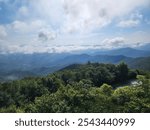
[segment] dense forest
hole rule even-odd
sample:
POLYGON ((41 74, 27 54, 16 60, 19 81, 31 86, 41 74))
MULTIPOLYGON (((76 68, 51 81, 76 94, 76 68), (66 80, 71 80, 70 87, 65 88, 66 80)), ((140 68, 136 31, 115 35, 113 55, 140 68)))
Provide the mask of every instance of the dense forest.
POLYGON ((69 112, 90 112, 88 113, 95 112, 103 113, 112 112, 150 112, 150 73, 137 70, 133 70, 129 69, 127 65, 123 62, 117 65, 109 64, 92 63, 88 62, 87 64, 74 64, 54 73, 44 77, 31 77, 25 78, 21 80, 17 80, 9 82, 0 83, 0 112, 17 112, 34 113, 41 112, 39 113, 62 112, 66 113, 69 112), (115 87, 119 84, 123 84, 130 80, 136 80, 136 83, 121 87, 115 87))

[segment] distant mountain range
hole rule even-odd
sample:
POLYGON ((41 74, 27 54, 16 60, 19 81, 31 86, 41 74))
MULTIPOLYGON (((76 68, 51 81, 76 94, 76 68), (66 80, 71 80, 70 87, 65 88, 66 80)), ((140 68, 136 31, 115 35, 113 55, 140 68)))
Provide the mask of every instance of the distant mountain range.
POLYGON ((146 50, 139 50, 131 48, 120 48, 122 49, 109 50, 109 51, 95 52, 94 55, 96 54, 100 54, 103 55, 101 54, 105 55, 104 54, 116 56, 117 55, 122 55, 127 57, 131 57, 135 58, 140 57, 145 57, 150 56, 150 51, 146 50))
POLYGON ((144 45, 138 46, 134 49, 142 50, 145 50, 150 51, 150 43, 145 43, 144 45))
POLYGON ((150 51, 146 50, 141 50, 130 48, 122 48, 120 49, 113 50, 107 51, 95 51, 94 53, 90 54, 89 53, 85 54, 79 53, 80 54, 62 53, 47 53, 21 54, 0 54, 0 80, 3 81, 8 80, 12 80, 25 77, 28 76, 34 76, 45 75, 54 72, 67 66, 76 63, 87 63, 88 61, 92 62, 107 63, 117 64, 122 61, 126 62, 129 66, 129 67, 133 68, 146 70, 150 70, 150 51))

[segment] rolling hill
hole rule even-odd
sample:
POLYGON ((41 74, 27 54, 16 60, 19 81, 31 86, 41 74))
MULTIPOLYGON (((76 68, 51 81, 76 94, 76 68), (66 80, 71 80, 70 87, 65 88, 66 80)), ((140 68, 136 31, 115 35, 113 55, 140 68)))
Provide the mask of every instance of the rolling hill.
POLYGON ((123 56, 135 58, 140 57, 146 57, 150 56, 150 51, 147 50, 149 49, 145 50, 140 50, 132 48, 128 48, 130 47, 126 48, 122 48, 113 50, 103 51, 99 51, 93 54, 96 55, 94 54, 98 55, 96 54, 102 54, 100 55, 104 54, 103 55, 105 54, 114 56, 119 55, 123 55, 123 56))
POLYGON ((128 64, 130 68, 137 69, 145 70, 146 71, 150 71, 150 57, 143 57, 141 58, 137 58, 130 60, 132 61, 127 61, 126 63, 128 64))
POLYGON ((107 63, 118 64, 118 63, 123 61, 128 64, 130 68, 137 69, 150 70, 150 57, 148 57, 150 53, 149 51, 132 49, 133 48, 123 48, 114 50, 106 51, 98 51, 92 54, 83 54, 59 53, 44 53, 24 54, 0 54, 0 80, 2 81, 6 80, 22 78, 28 76, 37 76, 46 75, 50 73, 52 73, 65 67, 69 65, 77 63, 81 64, 86 63, 89 61, 93 63, 96 62, 103 63, 107 63))

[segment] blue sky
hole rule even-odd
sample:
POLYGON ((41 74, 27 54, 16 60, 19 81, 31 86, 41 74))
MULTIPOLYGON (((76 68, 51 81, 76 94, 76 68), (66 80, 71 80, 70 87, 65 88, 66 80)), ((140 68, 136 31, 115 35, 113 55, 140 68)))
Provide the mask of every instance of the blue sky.
POLYGON ((78 50, 91 49, 108 49, 124 47, 133 47, 144 44, 150 42, 150 0, 0 0, 0 53, 14 53, 19 52, 23 53, 46 52, 69 52, 78 50))

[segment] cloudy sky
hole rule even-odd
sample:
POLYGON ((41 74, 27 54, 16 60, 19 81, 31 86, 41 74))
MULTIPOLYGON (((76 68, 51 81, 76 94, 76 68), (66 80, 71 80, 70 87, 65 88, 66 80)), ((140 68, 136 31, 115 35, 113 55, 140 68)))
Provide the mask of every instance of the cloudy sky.
POLYGON ((86 49, 108 49, 124 47, 133 47, 150 42, 150 0, 0 0, 0 53, 12 53, 21 52, 25 53, 42 52, 67 52, 86 49))

